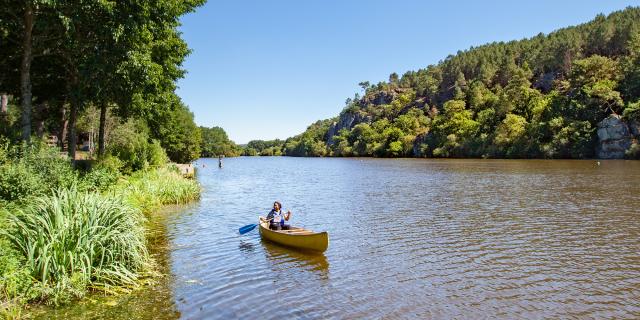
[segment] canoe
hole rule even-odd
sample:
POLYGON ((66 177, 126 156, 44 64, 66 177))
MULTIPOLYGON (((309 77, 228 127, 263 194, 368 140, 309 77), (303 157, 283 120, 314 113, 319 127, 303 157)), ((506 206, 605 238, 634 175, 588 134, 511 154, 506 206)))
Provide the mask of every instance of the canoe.
POLYGON ((303 228, 293 227, 289 230, 269 230, 269 222, 265 222, 259 221, 259 230, 261 238, 284 246, 305 250, 320 252, 323 252, 327 249, 329 241, 327 232, 315 232, 303 228))

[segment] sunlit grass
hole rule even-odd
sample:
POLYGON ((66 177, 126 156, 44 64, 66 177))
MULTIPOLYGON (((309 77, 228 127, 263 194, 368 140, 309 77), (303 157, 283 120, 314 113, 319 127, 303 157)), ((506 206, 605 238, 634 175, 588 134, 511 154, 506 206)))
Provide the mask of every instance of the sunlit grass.
POLYGON ((201 190, 197 181, 183 178, 177 171, 168 168, 139 171, 130 176, 121 176, 118 182, 107 189, 93 191, 73 185, 69 188, 61 188, 51 194, 34 196, 27 201, 11 203, 0 203, 0 318, 19 318, 23 305, 28 302, 38 301, 58 305, 84 295, 91 289, 111 293, 125 291, 137 287, 144 282, 153 280, 149 275, 155 274, 155 263, 148 253, 146 239, 146 215, 158 210, 163 205, 187 203, 199 198, 201 190))
POLYGON ((7 237, 25 257, 26 266, 41 287, 41 299, 55 303, 73 296, 80 296, 89 288, 107 290, 112 286, 134 286, 141 272, 148 268, 150 261, 145 242, 144 217, 138 209, 125 202, 122 198, 78 191, 75 187, 67 189, 61 189, 48 196, 37 198, 25 208, 9 217, 10 229, 5 232, 7 237))
POLYGON ((153 212, 163 205, 178 204, 184 204, 199 198, 201 190, 197 181, 183 178, 180 174, 173 170, 166 168, 138 172, 117 184, 112 190, 115 195, 121 195, 131 204, 139 208, 145 213, 153 212))

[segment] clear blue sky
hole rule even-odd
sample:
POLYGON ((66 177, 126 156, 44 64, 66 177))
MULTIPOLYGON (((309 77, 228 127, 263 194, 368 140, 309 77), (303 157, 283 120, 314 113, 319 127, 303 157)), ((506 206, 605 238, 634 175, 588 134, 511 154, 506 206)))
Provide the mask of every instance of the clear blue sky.
POLYGON ((345 99, 359 92, 358 82, 367 80, 373 83, 387 79, 391 72, 401 73, 425 67, 461 50, 489 42, 520 39, 589 21, 598 13, 606 13, 640 5, 640 1, 594 0, 566 1, 462 1, 458 0, 444 1, 367 1, 291 0, 219 1, 209 0, 207 4, 182 19, 183 36, 193 51, 184 64, 189 74, 180 81, 178 93, 194 113, 197 125, 223 127, 234 142, 244 143, 254 139, 286 138, 302 132, 314 121, 335 116, 343 109, 345 99))

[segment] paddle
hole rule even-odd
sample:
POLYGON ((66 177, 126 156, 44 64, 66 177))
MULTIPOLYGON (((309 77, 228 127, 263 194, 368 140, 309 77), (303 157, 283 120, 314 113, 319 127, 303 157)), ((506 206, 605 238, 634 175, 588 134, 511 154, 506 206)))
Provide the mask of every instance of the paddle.
MULTIPOLYGON (((259 225, 257 224, 251 224, 244 226, 240 228, 239 227, 239 232, 241 235, 249 232, 256 228, 259 225)), ((268 219, 270 220, 263 220, 266 221, 271 221, 273 219, 268 219)))
POLYGON ((240 228, 239 227, 239 232, 241 235, 247 233, 251 231, 257 227, 257 224, 251 224, 244 226, 240 228))

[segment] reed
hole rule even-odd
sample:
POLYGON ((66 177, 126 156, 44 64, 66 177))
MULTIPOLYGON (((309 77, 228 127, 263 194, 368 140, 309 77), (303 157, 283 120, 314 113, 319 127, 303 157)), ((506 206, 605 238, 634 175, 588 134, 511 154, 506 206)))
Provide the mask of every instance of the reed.
POLYGON ((61 293, 67 293, 73 296, 82 296, 88 287, 107 291, 113 286, 134 286, 142 271, 148 268, 150 260, 145 244, 144 217, 139 210, 126 203, 121 197, 107 196, 92 192, 81 192, 73 185, 71 188, 58 190, 51 195, 37 198, 28 206, 9 218, 10 228, 4 233, 16 249, 24 255, 27 268, 31 271, 32 277, 42 285, 42 299, 57 304, 61 293))

